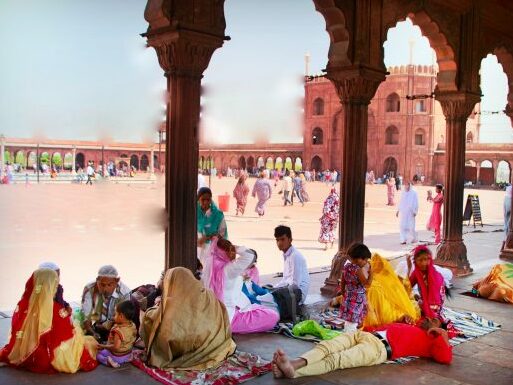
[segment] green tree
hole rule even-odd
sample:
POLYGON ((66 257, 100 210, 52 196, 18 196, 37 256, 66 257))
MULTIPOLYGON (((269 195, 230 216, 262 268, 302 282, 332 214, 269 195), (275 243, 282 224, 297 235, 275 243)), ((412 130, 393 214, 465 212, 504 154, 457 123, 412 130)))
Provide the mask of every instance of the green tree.
POLYGON ((62 166, 62 157, 60 153, 54 153, 52 157, 52 164, 56 166, 62 166))

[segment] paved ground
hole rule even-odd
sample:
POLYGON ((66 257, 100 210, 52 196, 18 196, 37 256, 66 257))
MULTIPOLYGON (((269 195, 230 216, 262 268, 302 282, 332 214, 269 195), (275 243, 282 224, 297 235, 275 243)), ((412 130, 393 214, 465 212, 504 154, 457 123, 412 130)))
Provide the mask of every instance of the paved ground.
MULTIPOLYGON (((95 277, 95 271, 100 264, 109 262, 117 265, 125 281, 132 285, 155 281, 163 262, 163 236, 153 218, 163 201, 163 190, 160 184, 139 186, 125 185, 82 186, 78 185, 0 186, 0 208, 3 230, 0 234, 0 309, 12 309, 30 272, 41 260, 54 260, 61 265, 66 297, 76 301, 84 282, 95 277)), ((450 367, 419 360, 403 365, 386 365, 335 372, 324 376, 293 380, 274 380, 270 374, 250 382, 264 384, 282 383, 301 384, 408 384, 412 383, 496 385, 513 383, 513 306, 466 297, 459 294, 469 288, 474 280, 486 274, 490 267, 499 261, 497 256, 503 235, 500 231, 503 192, 480 191, 485 227, 477 232, 466 226, 464 238, 475 274, 457 281, 450 307, 475 311, 486 317, 502 323, 503 330, 455 347, 455 360, 450 367)), ((312 272, 312 284, 309 302, 320 301, 319 289, 328 274, 320 268, 329 264, 334 251, 323 251, 316 241, 322 201, 329 189, 319 182, 308 186, 312 201, 304 207, 298 206, 283 208, 277 194, 273 199, 267 216, 259 221, 252 211, 255 201, 249 201, 247 216, 240 218, 233 216, 233 203, 227 217, 231 240, 254 247, 259 251, 259 266, 264 275, 281 269, 281 258, 272 238, 272 228, 281 222, 292 225, 295 243, 306 255, 312 272)), ((398 227, 393 208, 385 206, 385 186, 367 186, 365 240, 372 248, 392 257, 400 255, 408 249, 398 245, 398 227)), ((105 382, 112 384, 157 384, 132 366, 114 370, 102 367, 93 372, 74 375, 39 376, 6 368, 0 368, 0 384, 94 384, 105 382)), ((240 349, 257 353, 269 359, 278 345, 294 356, 311 347, 310 343, 268 334, 235 337, 240 349)), ((421 205, 417 228, 423 229, 431 206, 420 198, 421 205)), ((219 193, 232 191, 234 180, 215 180, 213 187, 219 193)), ((0 345, 6 342, 10 318, 0 318, 0 345)), ((432 234, 422 230, 419 238, 429 240, 432 234)), ((418 187, 420 197, 425 197, 426 187, 418 187)), ((265 281, 273 281, 270 275, 265 281)))

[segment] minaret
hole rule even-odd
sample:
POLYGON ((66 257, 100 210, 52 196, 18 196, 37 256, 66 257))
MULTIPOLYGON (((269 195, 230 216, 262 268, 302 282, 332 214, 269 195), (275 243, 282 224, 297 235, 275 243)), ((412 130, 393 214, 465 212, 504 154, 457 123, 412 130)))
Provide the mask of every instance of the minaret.
POLYGON ((413 65, 413 50, 415 43, 415 39, 411 36, 408 42, 409 44, 409 64, 410 66, 413 65))
POLYGON ((309 52, 306 52, 305 55, 304 59, 305 61, 305 76, 309 76, 309 72, 310 56, 309 52))

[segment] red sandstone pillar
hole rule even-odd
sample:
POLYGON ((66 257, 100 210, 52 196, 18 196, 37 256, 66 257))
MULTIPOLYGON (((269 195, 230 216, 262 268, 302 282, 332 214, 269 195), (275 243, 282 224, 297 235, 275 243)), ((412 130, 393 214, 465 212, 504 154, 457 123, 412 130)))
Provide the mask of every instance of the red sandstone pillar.
POLYGON ((200 106, 200 91, 202 74, 207 67, 214 50, 222 45, 224 36, 219 36, 215 34, 184 30, 176 30, 172 26, 149 31, 145 34, 149 45, 155 48, 161 67, 165 70, 169 97, 166 124, 166 208, 168 217, 166 235, 166 268, 182 266, 195 270, 197 261, 196 194, 199 144, 198 133, 200 106))
POLYGON ((342 142, 342 160, 342 164, 335 166, 342 171, 340 186, 339 251, 332 261, 332 267, 330 275, 321 291, 324 295, 333 295, 337 290, 342 267, 347 257, 346 253, 348 248, 355 242, 362 242, 364 233, 365 183, 365 174, 367 166, 367 144, 368 106, 380 83, 385 80, 385 71, 381 70, 357 67, 343 70, 332 70, 328 69, 327 76, 333 83, 343 106, 343 114, 344 128, 338 132, 343 135, 342 142))
POLYGON ((446 92, 435 95, 437 99, 441 104, 446 120, 446 145, 445 184, 443 222, 443 239, 437 250, 436 264, 446 267, 451 268, 456 275, 469 275, 472 271, 467 258, 467 250, 462 238, 464 181, 465 164, 466 122, 474 106, 481 99, 478 94, 464 92, 446 92))
MULTIPOLYGON (((502 246, 500 254, 500 258, 506 260, 513 261, 513 214, 510 218, 509 231, 506 235, 506 239, 502 246)), ((510 118, 513 127, 513 108, 509 105, 507 105, 506 109, 506 113, 510 118)), ((510 180, 512 177, 513 172, 510 171, 510 180)), ((512 196, 512 206, 513 204, 513 194, 512 196)))

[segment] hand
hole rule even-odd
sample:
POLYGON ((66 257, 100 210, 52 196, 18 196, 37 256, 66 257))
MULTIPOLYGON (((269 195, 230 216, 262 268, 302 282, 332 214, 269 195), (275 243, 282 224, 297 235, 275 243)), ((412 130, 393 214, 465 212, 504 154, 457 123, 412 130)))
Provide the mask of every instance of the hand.
POLYGON ((412 264, 411 255, 407 254, 406 257, 408 272, 410 272, 412 268, 412 264))
POLYGON ((203 237, 199 238, 197 242, 199 247, 201 247, 206 243, 207 237, 205 236, 201 236, 203 237))
POLYGON ((414 325, 414 320, 408 315, 404 315, 402 318, 402 322, 410 325, 414 325))

